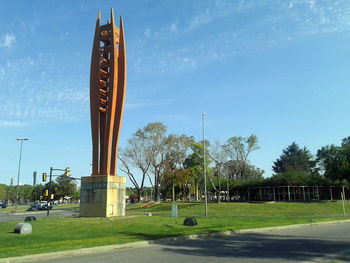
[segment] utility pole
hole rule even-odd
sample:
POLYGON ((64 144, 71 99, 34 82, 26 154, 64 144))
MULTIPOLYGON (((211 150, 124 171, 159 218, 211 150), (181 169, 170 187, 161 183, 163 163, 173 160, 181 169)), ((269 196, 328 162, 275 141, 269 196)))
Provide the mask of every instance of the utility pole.
POLYGON ((49 213, 51 201, 51 188, 52 176, 63 176, 61 175, 53 175, 53 171, 65 171, 64 176, 67 176, 68 178, 70 170, 68 166, 66 169, 56 169, 52 167, 50 167, 50 178, 48 190, 48 199, 47 212, 47 216, 49 216, 49 213))
POLYGON ((204 172, 204 176, 205 198, 205 216, 207 216, 207 192, 206 175, 206 166, 205 149, 205 139, 204 124, 204 120, 205 114, 203 111, 202 116, 202 124, 203 140, 203 163, 204 167, 203 168, 204 172))
POLYGON ((15 140, 20 141, 21 141, 20 152, 19 160, 18 173, 17 183, 16 194, 16 200, 15 213, 17 210, 18 202, 18 198, 19 182, 20 173, 21 161, 22 151, 23 141, 25 141, 29 139, 27 138, 18 138, 15 140))
POLYGON ((54 168, 50 167, 50 179, 49 183, 48 196, 48 201, 47 212, 47 216, 49 216, 50 205, 51 203, 51 187, 52 173, 53 169, 54 168))

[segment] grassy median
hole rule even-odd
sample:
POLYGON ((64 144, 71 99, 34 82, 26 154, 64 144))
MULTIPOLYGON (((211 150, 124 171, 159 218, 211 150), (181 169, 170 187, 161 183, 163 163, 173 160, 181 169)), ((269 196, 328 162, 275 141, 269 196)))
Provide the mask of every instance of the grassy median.
MULTIPOLYGON (((289 216, 308 216, 325 215, 329 216, 336 215, 343 215, 342 201, 338 201, 334 202, 326 201, 324 202, 306 203, 300 202, 296 203, 292 202, 277 202, 255 203, 208 203, 208 214, 221 216, 224 215, 236 216, 245 215, 258 215, 265 216, 269 215, 274 216, 278 215, 289 216)), ((168 202, 156 203, 154 205, 147 207, 147 205, 143 203, 130 205, 127 208, 127 215, 140 215, 146 212, 150 212, 155 215, 171 215, 171 207, 172 203, 168 202)), ((178 213, 185 216, 192 215, 203 215, 205 211, 204 204, 203 202, 178 202, 178 213)), ((346 201, 345 204, 345 211, 350 212, 350 202, 346 201)))
MULTIPOLYGON (((319 215, 328 211, 332 214, 340 214, 342 210, 338 210, 339 203, 328 202, 317 204, 301 204, 285 203, 267 204, 209 204, 209 214, 218 214, 210 217, 196 216, 199 225, 192 227, 183 226, 185 215, 176 219, 168 216, 141 216, 121 217, 108 219, 102 218, 40 218, 36 221, 32 221, 33 233, 29 235, 19 235, 13 233, 16 224, 24 221, 15 221, 0 223, 0 258, 10 257, 73 249, 125 243, 183 235, 206 233, 286 225, 345 219, 348 217, 337 216, 309 216, 312 211, 319 215), (296 211, 308 215, 302 216, 295 215, 296 211), (248 214, 247 216, 231 216, 236 212, 241 215, 248 214), (281 214, 289 214, 295 216, 281 216, 281 214), (225 213, 230 216, 218 216, 225 213), (329 210, 335 204, 334 210, 329 210)), ((142 208, 143 204, 137 204, 128 207, 127 214, 149 212, 170 214, 171 203, 155 205, 146 209, 142 208)), ((201 214, 204 205, 200 203, 179 203, 179 214, 201 214)))

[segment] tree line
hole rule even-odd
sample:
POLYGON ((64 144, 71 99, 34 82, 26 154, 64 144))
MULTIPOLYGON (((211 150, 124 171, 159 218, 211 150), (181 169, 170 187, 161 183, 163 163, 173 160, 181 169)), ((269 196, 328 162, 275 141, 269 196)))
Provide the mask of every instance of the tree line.
POLYGON ((301 147, 295 142, 285 148, 279 158, 273 162, 272 168, 274 172, 273 177, 263 178, 264 170, 256 167, 249 160, 251 153, 259 149, 258 138, 254 133, 248 137, 234 136, 227 139, 224 143, 204 141, 196 141, 194 137, 183 134, 168 134, 166 126, 160 122, 153 122, 137 130, 126 143, 125 147, 119 150, 118 158, 120 162, 119 169, 128 176, 140 201, 145 192, 153 191, 155 201, 171 199, 173 201, 180 197, 184 200, 194 199, 199 200, 203 191, 204 180, 203 176, 204 163, 206 163, 208 190, 218 196, 223 192, 227 195, 227 200, 231 200, 234 193, 253 186, 312 185, 343 185, 347 186, 350 178, 350 137, 344 138, 340 146, 332 145, 325 146, 318 150, 315 157, 306 147, 301 147), (145 187, 146 182, 150 184, 151 188, 145 187))
MULTIPOLYGON (((76 189, 76 185, 70 178, 63 177, 57 177, 56 180, 51 182, 51 192, 54 196, 54 200, 59 200, 67 196, 72 198, 74 200, 78 200, 80 197, 80 190, 76 189)), ((29 185, 19 185, 18 192, 18 199, 19 203, 22 203, 38 201, 48 201, 48 196, 45 196, 45 191, 49 188, 49 183, 43 184, 39 184, 35 186, 29 185)), ((16 198, 17 186, 11 185, 0 184, 0 201, 4 202, 8 204, 16 204, 16 198)))
POLYGON ((167 128, 163 123, 157 122, 149 124, 135 132, 127 142, 126 146, 119 150, 118 158, 120 162, 120 170, 127 175, 134 186, 139 200, 144 193, 145 187, 145 183, 148 181, 154 191, 154 200, 159 201, 162 195, 163 200, 169 199, 176 200, 176 196, 180 196, 185 200, 189 200, 192 195, 195 200, 200 200, 200 191, 203 187, 203 178, 204 160, 205 162, 210 188, 219 194, 224 189, 230 186, 221 184, 222 178, 229 178, 227 180, 244 181, 262 178, 264 171, 250 164, 248 157, 254 151, 259 149, 257 136, 253 135, 247 137, 231 137, 223 145, 218 142, 211 143, 208 141, 196 141, 192 136, 172 134, 167 134, 167 128))

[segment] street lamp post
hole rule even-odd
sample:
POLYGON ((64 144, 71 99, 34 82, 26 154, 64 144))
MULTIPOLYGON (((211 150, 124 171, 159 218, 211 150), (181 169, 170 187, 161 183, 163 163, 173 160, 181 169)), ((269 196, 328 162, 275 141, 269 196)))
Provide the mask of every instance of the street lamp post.
POLYGON ((203 161, 204 169, 203 167, 204 173, 204 180, 205 202, 205 216, 207 216, 207 193, 206 176, 206 166, 205 149, 205 141, 204 124, 204 120, 205 114, 203 111, 202 116, 202 124, 203 140, 203 161))
POLYGON ((27 138, 18 138, 15 140, 20 141, 21 141, 20 152, 19 160, 18 173, 17 183, 16 194, 16 200, 15 213, 17 210, 18 202, 18 198, 19 182, 20 173, 21 161, 22 151, 23 141, 25 141, 29 139, 27 138))

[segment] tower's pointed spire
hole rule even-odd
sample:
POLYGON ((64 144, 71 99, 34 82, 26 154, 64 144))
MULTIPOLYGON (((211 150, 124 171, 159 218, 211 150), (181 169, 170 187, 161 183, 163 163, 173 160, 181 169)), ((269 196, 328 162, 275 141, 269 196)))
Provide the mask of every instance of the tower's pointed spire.
POLYGON ((98 26, 99 28, 100 24, 100 19, 101 15, 100 17, 100 11, 98 11, 98 13, 96 23, 96 31, 98 26))
POLYGON ((114 13, 113 8, 111 8, 111 22, 113 26, 115 26, 114 13))
POLYGON ((123 20, 121 15, 120 17, 120 30, 122 30, 123 26, 123 20))

